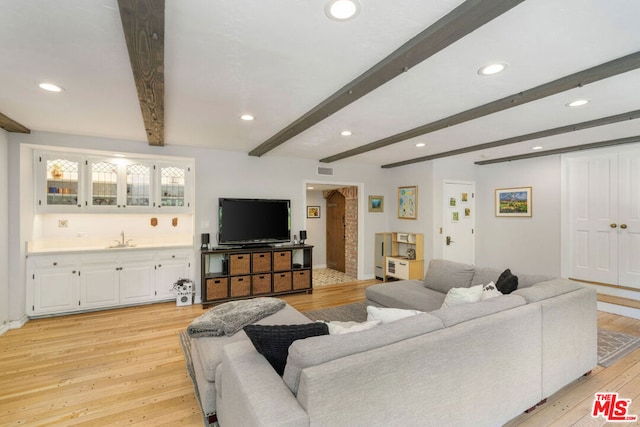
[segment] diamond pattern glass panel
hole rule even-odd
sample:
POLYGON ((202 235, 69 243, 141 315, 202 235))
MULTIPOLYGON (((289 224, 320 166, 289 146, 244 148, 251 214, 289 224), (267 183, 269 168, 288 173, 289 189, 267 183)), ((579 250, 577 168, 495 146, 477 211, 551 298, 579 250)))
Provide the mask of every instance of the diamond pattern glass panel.
POLYGON ((163 167, 161 170, 161 206, 174 206, 181 207, 185 205, 185 196, 184 192, 185 188, 185 168, 179 167, 163 167))
POLYGON ((64 159, 46 160, 47 182, 47 205, 76 205, 78 202, 78 193, 79 163, 76 161, 71 161, 64 159))
POLYGON ((150 202, 150 187, 151 169, 149 166, 138 164, 127 165, 126 171, 127 187, 127 206, 149 206, 150 202))
POLYGON ((117 165, 109 162, 97 162, 92 164, 91 169, 92 183, 92 191, 91 204, 94 206, 103 206, 101 205, 113 206, 117 204, 117 165))

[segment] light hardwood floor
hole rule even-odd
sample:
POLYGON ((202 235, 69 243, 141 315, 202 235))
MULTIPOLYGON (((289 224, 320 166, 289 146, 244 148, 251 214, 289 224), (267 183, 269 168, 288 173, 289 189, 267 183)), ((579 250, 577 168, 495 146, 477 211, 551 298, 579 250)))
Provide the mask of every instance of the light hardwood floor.
MULTIPOLYGON (((202 419, 177 336, 192 320, 203 312, 201 306, 177 307, 173 302, 32 320, 22 328, 9 331, 0 337, 0 426, 144 425, 202 426, 202 419)), ((549 398, 547 402, 531 413, 515 418, 508 426, 539 426, 600 425, 589 416, 594 394, 599 391, 618 391, 622 397, 633 399, 631 414, 640 414, 640 349, 608 368, 597 367, 592 376, 580 378, 549 398)), ((377 281, 365 281, 317 288, 312 295, 298 294, 284 297, 291 305, 302 311, 319 309, 364 300, 364 289, 377 281)), ((640 336, 640 320, 599 312, 599 326, 640 336)), ((497 401, 508 397, 496 396, 497 401)))

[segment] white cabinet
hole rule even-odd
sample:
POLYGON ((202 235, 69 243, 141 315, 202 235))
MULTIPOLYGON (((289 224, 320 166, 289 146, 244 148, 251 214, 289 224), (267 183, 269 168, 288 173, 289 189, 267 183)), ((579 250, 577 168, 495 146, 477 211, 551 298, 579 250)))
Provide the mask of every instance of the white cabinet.
POLYGON ((156 267, 156 281, 155 298, 159 300, 173 299, 177 296, 172 290, 174 284, 178 279, 185 278, 192 278, 191 269, 191 256, 188 250, 170 250, 168 251, 159 251, 156 255, 157 262, 156 267))
POLYGON ((29 255, 27 262, 27 314, 34 316, 66 313, 103 308, 176 299, 176 295, 172 291, 172 286, 179 278, 194 278, 192 267, 193 251, 189 249, 134 250, 125 249, 101 251, 83 254, 37 255, 29 255))
POLYGON ((34 158, 36 175, 35 179, 36 185, 36 210, 40 212, 77 212, 85 206, 84 187, 85 181, 84 170, 84 159, 80 156, 76 156, 65 153, 45 153, 37 152, 34 158))
POLYGON ((32 261, 32 268, 29 272, 28 281, 32 284, 27 296, 31 298, 27 310, 35 314, 53 314, 78 310, 79 304, 79 295, 78 291, 79 275, 79 267, 73 258, 65 257, 44 256, 32 261))
POLYGON ((36 213, 63 212, 92 212, 145 213, 149 212, 190 213, 193 207, 193 179, 194 167, 191 161, 175 161, 133 158, 108 157, 37 151, 35 155, 36 213))

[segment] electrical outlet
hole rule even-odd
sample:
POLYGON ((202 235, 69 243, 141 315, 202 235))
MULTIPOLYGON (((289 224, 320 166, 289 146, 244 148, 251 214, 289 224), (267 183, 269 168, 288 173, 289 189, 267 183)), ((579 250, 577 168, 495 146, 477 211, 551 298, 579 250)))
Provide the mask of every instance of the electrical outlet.
POLYGON ((66 220, 58 220, 58 228, 68 228, 68 220, 64 219, 66 220))

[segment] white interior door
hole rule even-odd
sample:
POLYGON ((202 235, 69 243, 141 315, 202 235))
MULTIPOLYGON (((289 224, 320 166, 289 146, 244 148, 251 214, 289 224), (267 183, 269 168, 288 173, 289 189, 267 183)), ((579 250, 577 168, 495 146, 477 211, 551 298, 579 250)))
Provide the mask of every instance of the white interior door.
POLYGON ((619 241, 618 257, 619 261, 619 285, 640 289, 640 150, 635 150, 621 155, 618 162, 619 176, 619 218, 617 230, 619 241))
POLYGON ((444 180, 443 197, 444 211, 442 241, 443 247, 443 258, 449 260, 469 264, 475 264, 475 183, 450 180, 444 180))

